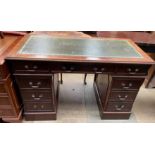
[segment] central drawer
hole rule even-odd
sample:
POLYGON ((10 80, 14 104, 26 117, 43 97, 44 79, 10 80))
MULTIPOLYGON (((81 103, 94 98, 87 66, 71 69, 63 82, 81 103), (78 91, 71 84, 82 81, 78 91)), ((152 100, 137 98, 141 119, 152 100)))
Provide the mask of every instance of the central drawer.
POLYGON ((28 91, 22 91, 21 94, 24 102, 25 101, 34 101, 38 102, 45 101, 51 101, 52 99, 52 92, 50 91, 40 91, 36 90, 30 91, 32 90, 28 91))
POLYGON ((51 72, 61 72, 72 73, 72 72, 79 73, 77 72, 83 73, 81 72, 85 73, 87 72, 94 73, 105 73, 114 72, 115 70, 113 65, 109 64, 99 64, 89 63, 85 63, 69 62, 54 62, 50 63, 51 72))
POLYGON ((34 76, 36 75, 32 76, 33 75, 29 76, 15 76, 16 81, 20 89, 51 89, 52 87, 52 76, 34 76))
POLYGON ((134 101, 136 97, 137 93, 136 91, 127 91, 129 92, 125 91, 127 92, 117 91, 112 91, 110 94, 109 101, 118 101, 122 102, 129 101, 134 101))

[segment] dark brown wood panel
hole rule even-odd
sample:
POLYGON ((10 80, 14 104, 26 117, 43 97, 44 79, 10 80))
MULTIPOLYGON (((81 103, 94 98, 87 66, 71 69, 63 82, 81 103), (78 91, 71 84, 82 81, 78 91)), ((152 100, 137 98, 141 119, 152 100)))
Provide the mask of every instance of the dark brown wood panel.
POLYGON ((144 76, 148 74, 148 70, 150 67, 150 65, 132 65, 134 64, 126 65, 125 64, 121 66, 118 65, 117 68, 117 74, 126 75, 134 76, 138 75, 142 75, 140 76, 144 75, 144 76))
POLYGON ((125 90, 123 91, 132 90, 138 90, 142 84, 144 80, 144 78, 130 77, 111 77, 113 78, 112 85, 112 90, 125 90))
POLYGON ((33 75, 29 76, 22 75, 20 76, 16 76, 16 81, 20 89, 39 89, 37 88, 42 89, 51 89, 52 87, 52 76, 47 75, 49 76, 36 75, 32 76, 33 75))
POLYGON ((124 103, 120 102, 115 102, 117 101, 113 102, 108 102, 107 107, 106 106, 105 111, 110 112, 130 112, 131 111, 132 105, 134 103, 130 102, 122 102, 124 103))
POLYGON ((127 91, 129 92, 125 91, 127 92, 119 91, 113 91, 110 93, 109 100, 110 101, 116 101, 123 102, 130 101, 134 101, 137 94, 137 92, 133 91, 127 91))
POLYGON ((22 94, 23 101, 29 101, 38 102, 47 101, 51 101, 52 99, 52 91, 46 90, 48 91, 43 90, 45 91, 35 90, 31 91, 33 90, 27 90, 29 91, 21 91, 21 96, 22 94))
POLYGON ((33 112, 31 111, 35 112, 39 112, 40 110, 40 112, 49 111, 55 111, 55 109, 51 100, 51 102, 44 101, 40 102, 36 102, 34 101, 32 102, 24 102, 24 111, 27 112, 33 112))
POLYGON ((48 73, 50 72, 49 63, 47 62, 29 61, 17 61, 13 62, 9 65, 12 67, 12 71, 15 73, 25 73, 23 74, 28 73, 32 74, 36 73, 34 74, 39 73, 48 73))

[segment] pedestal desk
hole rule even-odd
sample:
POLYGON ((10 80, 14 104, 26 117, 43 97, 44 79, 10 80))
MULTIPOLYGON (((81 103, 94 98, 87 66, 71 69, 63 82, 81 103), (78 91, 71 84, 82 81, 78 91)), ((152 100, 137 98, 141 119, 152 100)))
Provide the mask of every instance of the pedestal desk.
POLYGON ((131 109, 139 89, 143 82, 147 74, 149 68, 154 61, 138 47, 133 41, 126 39, 106 39, 84 38, 76 38, 51 37, 49 34, 45 35, 32 34, 25 37, 11 50, 10 54, 5 58, 15 84, 18 89, 19 95, 22 99, 22 102, 24 106, 24 115, 26 120, 37 120, 56 119, 59 91, 59 82, 58 77, 59 73, 84 73, 95 74, 94 84, 94 88, 99 109, 101 118, 104 119, 128 119, 131 113, 131 109))

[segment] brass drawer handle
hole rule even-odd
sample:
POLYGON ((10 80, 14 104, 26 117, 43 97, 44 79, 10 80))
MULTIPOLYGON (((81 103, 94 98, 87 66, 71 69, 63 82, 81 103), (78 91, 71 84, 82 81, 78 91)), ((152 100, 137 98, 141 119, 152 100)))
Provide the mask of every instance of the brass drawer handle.
POLYGON ((44 109, 44 105, 41 105, 41 108, 44 109))
POLYGON ((29 69, 29 66, 27 65, 24 66, 25 69, 29 69))
POLYGON ((96 72, 99 70, 97 69, 99 68, 95 67, 92 69, 96 72))
POLYGON ((132 71, 132 70, 133 69, 129 68, 126 70, 131 74, 135 74, 140 71, 138 70, 140 69, 136 68, 132 71))
POLYGON ((126 95, 123 97, 120 95, 118 95, 119 100, 123 101, 127 99, 128 95, 126 95))
POLYGON ((137 68, 136 67, 135 72, 138 72, 140 70, 137 68))
POLYGON ((74 67, 70 67, 70 70, 73 71, 76 69, 74 67))
POLYGON ((32 99, 39 101, 38 100, 42 99, 38 97, 39 98, 36 97, 32 99))
POLYGON ((33 85, 33 82, 29 82, 29 85, 33 88, 39 88, 39 87, 41 84, 41 82, 37 82, 37 85, 33 85))
POLYGON ((67 67, 63 66, 62 69, 63 70, 66 72, 70 73, 71 72, 75 70, 75 68, 73 67, 71 67, 67 69, 67 67))
POLYGON ((62 70, 66 70, 66 67, 64 66, 63 65, 62 70))
POLYGON ((101 72, 104 72, 105 70, 105 68, 101 68, 101 72))
POLYGON ((39 66, 35 65, 34 64, 33 69, 38 69, 38 67, 39 66))
POLYGON ((33 109, 34 107, 36 110, 37 106, 38 105, 33 105, 33 109))
POLYGON ((40 94, 37 98, 34 93, 33 95, 32 93, 32 98, 35 100, 40 100, 43 96, 43 94, 40 94))
POLYGON ((36 65, 33 66, 32 69, 30 69, 29 65, 25 65, 24 68, 28 70, 28 69, 31 70, 34 69, 33 70, 39 69, 38 68, 38 66, 36 65))
POLYGON ((121 106, 115 105, 115 107, 117 111, 121 111, 125 106, 126 105, 119 105, 121 106))
POLYGON ((129 83, 127 87, 125 83, 121 83, 121 85, 122 85, 124 89, 128 89, 132 87, 132 83, 129 83))

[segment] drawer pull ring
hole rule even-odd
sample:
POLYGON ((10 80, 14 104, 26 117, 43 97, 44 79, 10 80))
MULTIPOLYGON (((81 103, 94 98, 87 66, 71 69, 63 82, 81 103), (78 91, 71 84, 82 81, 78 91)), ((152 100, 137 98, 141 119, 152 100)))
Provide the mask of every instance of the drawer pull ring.
POLYGON ((105 70, 105 68, 101 68, 101 72, 104 72, 105 70))
POLYGON ((96 72, 98 69, 96 66, 95 68, 92 69, 96 72))
POLYGON ((24 66, 26 70, 27 69, 30 67, 27 65, 24 66))
POLYGON ((29 85, 33 88, 39 88, 39 87, 41 84, 41 82, 37 82, 37 85, 33 85, 33 82, 29 82, 29 85))
POLYGON ((132 87, 132 83, 129 83, 129 85, 127 87, 125 83, 121 83, 121 85, 122 85, 124 89, 130 89, 128 88, 132 87))
POLYGON ((136 67, 135 72, 138 72, 140 70, 137 68, 136 67))
POLYGON ((130 68, 127 69, 129 73, 130 72, 133 70, 130 68))
POLYGON ((32 99, 39 101, 38 100, 42 99, 38 97, 39 98, 36 97, 32 99))
POLYGON ((35 65, 34 64, 33 69, 38 69, 38 67, 39 66, 35 65))
POLYGON ((118 111, 122 110, 125 106, 126 105, 120 105, 122 106, 115 105, 116 110, 118 111))
POLYGON ((34 105, 33 108, 37 108, 37 105, 34 105))
POLYGON ((41 105, 42 110, 44 107, 44 105, 41 105))
POLYGON ((118 95, 118 98, 122 101, 126 100, 128 96, 129 95, 126 95, 123 97, 120 95, 118 95))
POLYGON ((40 100, 43 96, 41 93, 38 98, 37 96, 36 98, 35 94, 32 94, 32 98, 34 98, 36 100, 40 100))
POLYGON ((71 72, 72 71, 76 69, 73 67, 70 68, 71 72))
POLYGON ((66 70, 66 67, 64 66, 61 68, 64 70, 66 70))

